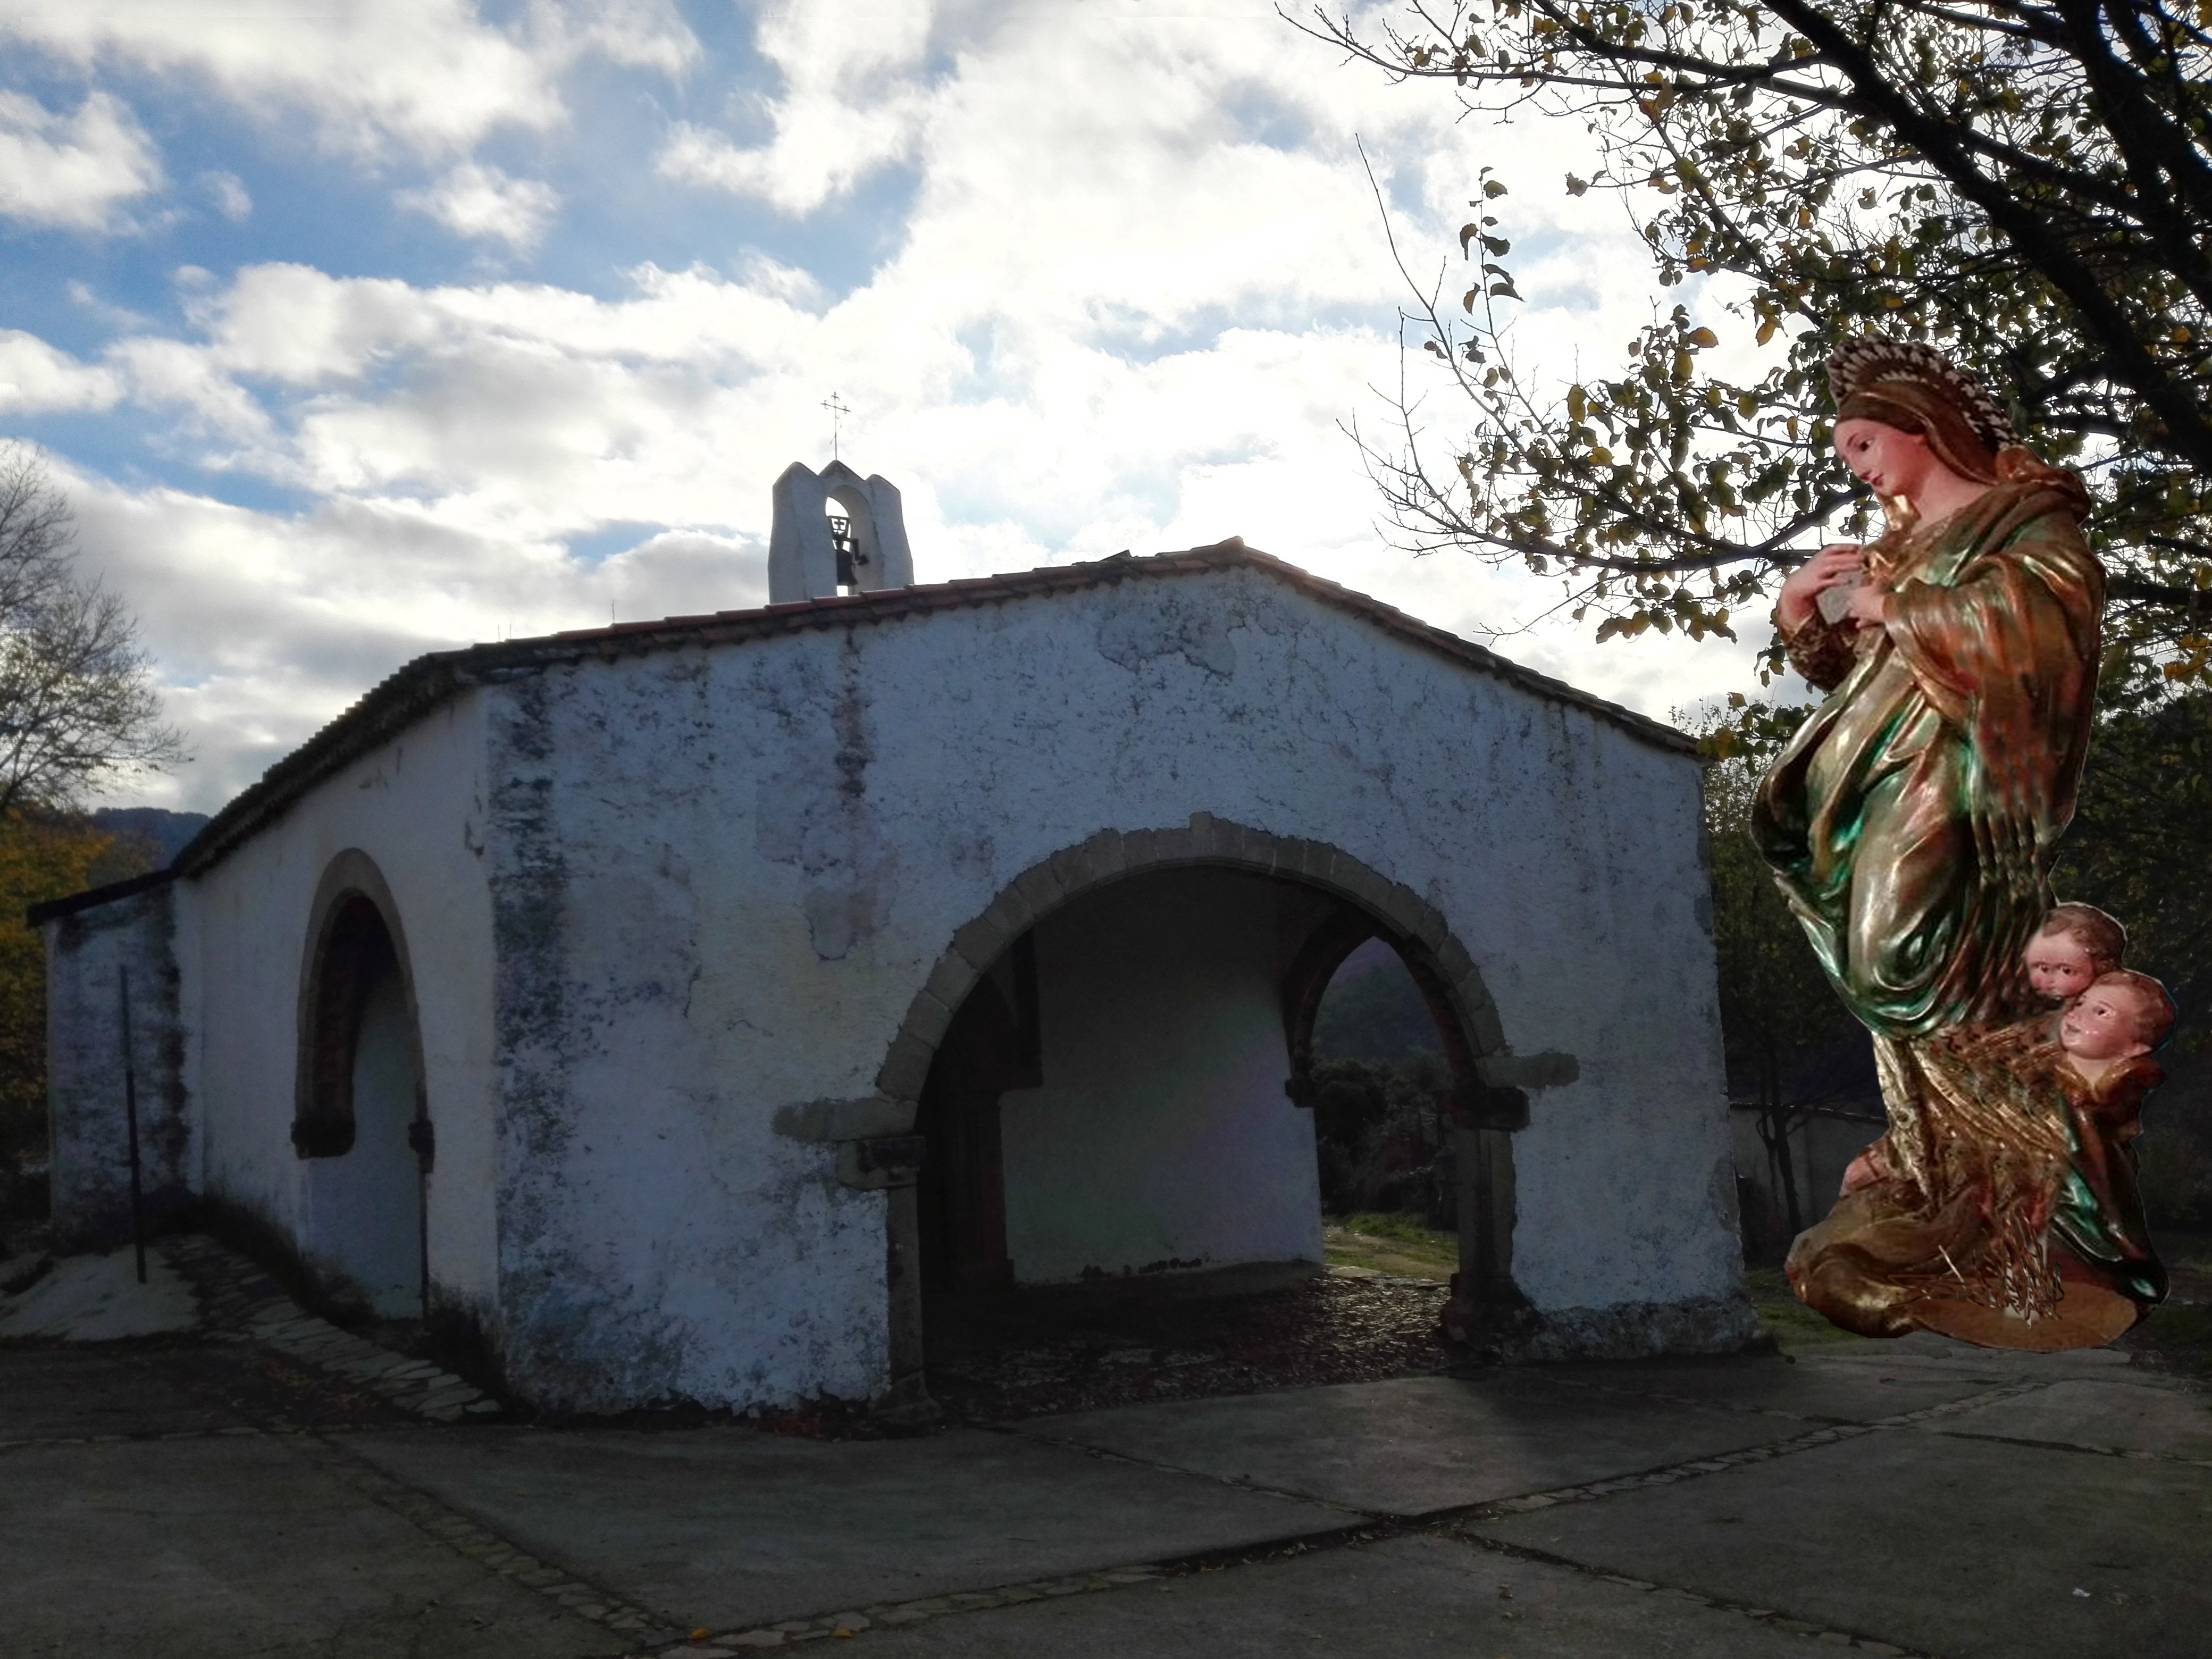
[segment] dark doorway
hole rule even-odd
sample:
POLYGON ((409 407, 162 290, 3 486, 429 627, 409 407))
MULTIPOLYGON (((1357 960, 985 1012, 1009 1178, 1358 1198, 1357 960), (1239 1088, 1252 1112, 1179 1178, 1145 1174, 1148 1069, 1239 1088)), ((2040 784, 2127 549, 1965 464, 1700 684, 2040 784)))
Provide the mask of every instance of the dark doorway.
POLYGON ((915 1128, 927 1147, 916 1194, 928 1389, 957 1419, 984 1420, 1107 1403, 1404 1374, 1444 1363, 1438 1324, 1449 1273, 1328 1270, 1316 1149, 1311 1030, 1332 975, 1376 926, 1341 896, 1305 884, 1238 868, 1188 866, 1145 872, 1081 896, 1042 920, 980 979, 948 1026, 921 1093, 915 1128))

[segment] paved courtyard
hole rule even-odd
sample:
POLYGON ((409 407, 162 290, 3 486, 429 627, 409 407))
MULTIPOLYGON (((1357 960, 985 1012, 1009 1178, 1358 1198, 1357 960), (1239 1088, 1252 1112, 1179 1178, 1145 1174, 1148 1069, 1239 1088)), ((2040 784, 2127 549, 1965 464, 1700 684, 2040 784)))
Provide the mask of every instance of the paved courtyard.
POLYGON ((817 1440, 739 1427, 545 1429, 501 1423, 384 1376, 347 1338, 263 1316, 258 1324, 88 1343, 20 1339, 0 1350, 0 1655, 66 1656, 547 1659, 854 1642, 872 1655, 1345 1655, 1498 1659, 1796 1655, 1825 1646, 1968 1659, 2200 1659, 2212 1653, 2212 1400, 2119 1352, 2048 1358, 1994 1355, 1925 1337, 1723 1359, 1471 1370, 1115 1407, 896 1439, 817 1440))

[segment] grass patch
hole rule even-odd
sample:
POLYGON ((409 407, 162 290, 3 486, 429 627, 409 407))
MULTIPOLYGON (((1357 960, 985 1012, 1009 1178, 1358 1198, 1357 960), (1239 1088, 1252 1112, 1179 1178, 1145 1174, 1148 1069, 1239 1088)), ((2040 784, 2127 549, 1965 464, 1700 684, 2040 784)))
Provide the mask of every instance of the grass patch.
POLYGON ((1780 1268, 1747 1269, 1746 1287, 1764 1328, 1784 1352, 1832 1343, 1854 1343, 1870 1340, 1841 1329, 1798 1300, 1780 1268))
POLYGON ((1329 1265, 1359 1267, 1396 1276, 1448 1281, 1458 1266, 1458 1235, 1427 1227, 1418 1216, 1384 1212, 1360 1212, 1331 1218, 1324 1225, 1324 1258, 1329 1265))

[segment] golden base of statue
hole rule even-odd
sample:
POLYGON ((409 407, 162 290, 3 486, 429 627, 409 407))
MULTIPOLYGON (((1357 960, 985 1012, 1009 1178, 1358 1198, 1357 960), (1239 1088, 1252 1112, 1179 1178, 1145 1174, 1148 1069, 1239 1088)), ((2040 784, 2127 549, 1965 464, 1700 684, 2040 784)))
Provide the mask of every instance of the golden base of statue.
POLYGON ((2064 1015, 1991 1030, 1963 1029, 1913 1043, 1877 1042, 1886 1094, 1902 1119, 1856 1163, 1830 1215, 1796 1240, 1784 1268, 1800 1299, 1840 1327, 1865 1336, 1895 1336, 1922 1328, 1992 1348, 2047 1352, 2101 1345, 2124 1333, 2165 1293, 2166 1281, 2144 1228, 2131 1149, 2143 1097, 2163 1076, 2136 1037, 2100 1044, 2081 1033, 2097 1010, 2111 1006, 2110 1024, 2157 1012, 2127 975, 2100 976, 2064 1015), (2079 1051, 2102 1047, 2132 1051, 2105 1057, 2079 1051))
POLYGON ((1868 1337, 1896 1337, 1920 1328, 1984 1347, 2046 1353, 2105 1345, 2128 1330, 2142 1317, 2144 1307, 2063 1254, 2054 1263, 2055 1293, 2031 1315, 1975 1298, 1978 1287, 1968 1276, 1979 1263, 1971 1254, 1965 1267, 1956 1267, 1947 1247, 1926 1248, 1938 1231, 1958 1237, 1966 1228, 1936 1226, 1888 1209, 1880 1192, 1845 1194, 1826 1220, 1799 1237, 1785 1268, 1799 1299, 1840 1328, 1868 1337))

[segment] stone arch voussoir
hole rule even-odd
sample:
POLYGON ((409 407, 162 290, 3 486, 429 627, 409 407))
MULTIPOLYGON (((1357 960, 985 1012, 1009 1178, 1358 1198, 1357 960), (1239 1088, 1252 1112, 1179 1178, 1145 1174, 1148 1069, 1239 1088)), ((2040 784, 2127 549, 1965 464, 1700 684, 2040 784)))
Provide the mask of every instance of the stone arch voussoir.
POLYGON ((1179 829, 1102 831, 1030 866, 1006 886, 984 911, 957 931, 909 1007, 875 1083, 880 1097, 906 1105, 918 1101, 936 1050, 962 1001, 991 965, 1036 922, 1083 893, 1137 875, 1193 865, 1243 870, 1296 881, 1333 894, 1360 910, 1402 957, 1450 1037, 1457 1036, 1468 1064, 1505 1048, 1498 1012, 1474 963, 1440 913, 1419 894, 1327 842, 1278 836, 1201 812, 1179 829))

